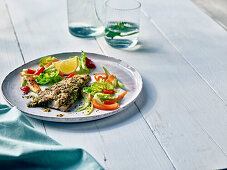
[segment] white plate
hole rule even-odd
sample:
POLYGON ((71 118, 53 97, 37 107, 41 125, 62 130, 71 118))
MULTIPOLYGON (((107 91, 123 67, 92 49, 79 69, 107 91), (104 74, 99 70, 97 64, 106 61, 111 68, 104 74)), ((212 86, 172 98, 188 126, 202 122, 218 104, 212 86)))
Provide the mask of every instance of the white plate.
MULTIPOLYGON (((40 58, 27 63, 16 69, 8 74, 4 80, 2 84, 2 91, 5 99, 13 106, 15 106, 25 114, 28 116, 39 119, 44 120, 56 122, 82 122, 95 120, 110 116, 119 112, 127 108, 133 103, 140 93, 142 89, 142 79, 139 73, 134 68, 123 61, 110 57, 102 55, 91 53, 86 53, 88 58, 90 58, 95 64, 97 68, 90 74, 104 72, 102 68, 104 65, 108 70, 109 72, 117 76, 117 77, 125 86, 128 93, 125 97, 121 102, 120 106, 117 110, 109 111, 99 110, 95 109, 90 115, 86 115, 82 112, 75 112, 76 108, 73 106, 69 112, 62 112, 58 110, 52 109, 51 108, 51 112, 45 112, 41 111, 41 107, 30 108, 26 107, 26 104, 29 100, 25 98, 22 98, 22 92, 20 91, 21 83, 21 78, 19 74, 23 69, 30 68, 37 68, 40 58), (55 117, 59 114, 64 114, 64 117, 55 117)), ((59 59, 66 59, 72 56, 80 56, 80 52, 73 52, 71 53, 63 53, 50 55, 59 59)))

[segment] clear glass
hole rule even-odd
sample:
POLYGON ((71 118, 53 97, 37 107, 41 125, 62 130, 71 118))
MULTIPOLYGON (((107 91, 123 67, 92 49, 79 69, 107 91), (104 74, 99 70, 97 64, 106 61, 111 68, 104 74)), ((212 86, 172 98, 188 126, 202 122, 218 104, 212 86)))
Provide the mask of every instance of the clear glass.
POLYGON ((138 1, 134 0, 107 0, 105 4, 106 9, 105 28, 105 39, 108 44, 113 47, 118 48, 129 48, 133 47, 137 44, 138 40, 139 33, 140 13, 140 9, 141 5, 138 1))
POLYGON ((72 35, 79 37, 86 38, 90 38, 98 36, 102 34, 104 30, 103 18, 104 6, 104 0, 67 0, 68 23, 69 31, 72 35))

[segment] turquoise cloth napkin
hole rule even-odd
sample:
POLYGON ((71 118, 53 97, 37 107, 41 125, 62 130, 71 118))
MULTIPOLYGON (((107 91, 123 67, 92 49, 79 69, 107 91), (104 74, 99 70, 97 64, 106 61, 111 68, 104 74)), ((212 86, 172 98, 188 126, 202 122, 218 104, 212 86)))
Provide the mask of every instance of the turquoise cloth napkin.
POLYGON ((61 145, 49 137, 43 134, 36 130, 25 116, 15 107, 11 108, 5 105, 0 105, 0 168, 23 169, 67 169, 98 170, 103 169, 95 159, 82 149, 78 149, 61 146, 61 145))

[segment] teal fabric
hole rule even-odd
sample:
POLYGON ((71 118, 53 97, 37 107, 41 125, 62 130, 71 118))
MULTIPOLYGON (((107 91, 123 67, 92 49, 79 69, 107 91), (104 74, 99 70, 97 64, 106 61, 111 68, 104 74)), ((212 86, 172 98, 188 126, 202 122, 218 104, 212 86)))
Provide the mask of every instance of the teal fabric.
POLYGON ((82 149, 65 147, 61 145, 49 137, 41 133, 34 128, 27 118, 15 107, 11 108, 5 105, 0 105, 0 168, 23 169, 65 169, 98 170, 103 169, 95 159, 82 149))

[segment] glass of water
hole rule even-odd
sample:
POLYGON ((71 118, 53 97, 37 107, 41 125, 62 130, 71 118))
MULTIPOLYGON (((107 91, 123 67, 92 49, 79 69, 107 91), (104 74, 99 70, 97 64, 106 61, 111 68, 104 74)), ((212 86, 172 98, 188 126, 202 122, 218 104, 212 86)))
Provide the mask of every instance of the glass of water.
POLYGON ((69 31, 72 35, 83 38, 90 38, 98 36, 104 33, 104 25, 103 20, 104 14, 103 16, 104 8, 104 0, 67 0, 68 23, 69 31))
POLYGON ((108 44, 113 47, 118 48, 129 48, 133 47, 137 44, 138 40, 139 31, 140 11, 141 4, 138 1, 134 0, 107 0, 105 4, 106 9, 105 28, 105 39, 108 44))

